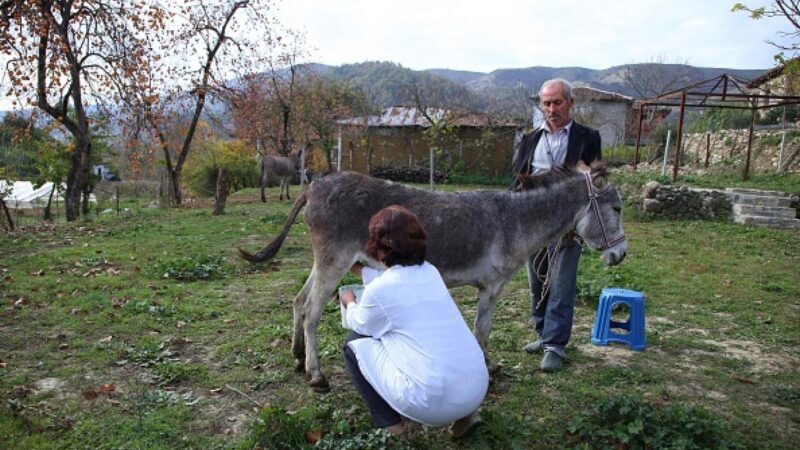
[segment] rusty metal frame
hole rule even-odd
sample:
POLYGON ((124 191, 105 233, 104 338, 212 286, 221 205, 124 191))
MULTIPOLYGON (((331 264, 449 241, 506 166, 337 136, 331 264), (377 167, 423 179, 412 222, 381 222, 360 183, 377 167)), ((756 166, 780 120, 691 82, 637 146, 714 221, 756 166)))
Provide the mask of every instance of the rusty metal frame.
POLYGON ((670 92, 648 99, 635 101, 633 108, 638 110, 639 118, 636 149, 634 161, 634 171, 639 161, 642 123, 647 107, 679 107, 678 133, 676 143, 672 177, 673 183, 677 178, 678 169, 682 154, 682 131, 685 108, 712 108, 745 109, 751 111, 751 123, 749 129, 745 168, 742 175, 744 181, 749 178, 754 119, 756 111, 760 110, 800 104, 800 96, 776 95, 754 88, 749 87, 747 81, 725 74, 713 78, 693 83, 670 92), (766 100, 766 105, 758 105, 762 100, 766 100))

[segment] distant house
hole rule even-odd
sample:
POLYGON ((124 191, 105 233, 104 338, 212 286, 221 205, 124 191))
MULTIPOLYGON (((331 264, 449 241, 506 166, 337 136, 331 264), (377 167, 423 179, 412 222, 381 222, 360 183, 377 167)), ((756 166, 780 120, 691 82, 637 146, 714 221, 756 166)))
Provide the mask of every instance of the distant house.
POLYGON ((482 174, 488 176, 501 176, 509 173, 516 129, 516 125, 492 123, 488 116, 471 113, 461 113, 432 108, 422 111, 416 108, 395 106, 383 110, 380 115, 350 118, 337 121, 342 127, 342 169, 369 173, 371 169, 379 167, 428 167, 431 146, 442 146, 439 163, 450 167, 459 166, 465 173, 482 174), (430 130, 433 122, 446 123, 452 129, 441 142, 432 143, 430 130))
MULTIPOLYGON (((572 111, 573 118, 580 123, 597 129, 600 133, 603 147, 613 147, 624 144, 628 128, 633 102, 633 98, 617 93, 593 88, 576 82, 573 86, 573 94, 575 101, 572 111)), ((534 126, 538 126, 544 119, 538 107, 534 111, 534 126)), ((540 96, 536 93, 531 97, 538 106, 540 96)))
MULTIPOLYGON (((800 59, 795 58, 782 65, 765 72, 761 75, 748 83, 747 87, 753 94, 782 96, 785 95, 796 95, 800 89, 800 59), (792 67, 792 70, 787 70, 787 66, 792 67)), ((761 98, 759 101, 760 106, 765 106, 772 104, 779 103, 780 99, 761 98)))

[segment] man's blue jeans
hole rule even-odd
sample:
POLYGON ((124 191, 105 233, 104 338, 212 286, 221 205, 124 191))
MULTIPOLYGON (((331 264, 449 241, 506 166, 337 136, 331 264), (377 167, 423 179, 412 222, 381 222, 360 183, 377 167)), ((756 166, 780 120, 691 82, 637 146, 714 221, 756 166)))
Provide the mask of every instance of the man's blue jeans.
MULTIPOLYGON (((565 349, 571 335, 575 301, 578 264, 583 247, 573 239, 567 238, 562 241, 560 249, 553 262, 548 260, 547 252, 543 249, 530 257, 526 265, 531 293, 531 305, 534 327, 546 350, 553 351, 563 358, 565 349), (553 278, 549 289, 541 302, 543 286, 548 270, 552 271, 553 278)), ((554 250, 552 245, 549 250, 554 250)))

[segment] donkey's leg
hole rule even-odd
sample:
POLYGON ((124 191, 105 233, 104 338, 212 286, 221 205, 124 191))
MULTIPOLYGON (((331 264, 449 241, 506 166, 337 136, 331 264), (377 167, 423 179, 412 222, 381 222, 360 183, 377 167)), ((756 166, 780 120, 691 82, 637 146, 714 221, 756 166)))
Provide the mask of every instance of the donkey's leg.
POLYGON ((329 258, 315 258, 315 278, 308 298, 304 306, 304 325, 306 348, 305 368, 309 383, 316 392, 326 392, 331 388, 319 366, 317 329, 325 304, 331 299, 338 283, 353 263, 353 259, 343 250, 340 254, 329 254, 329 258))
POLYGON ((492 363, 489 356, 488 346, 489 336, 493 323, 493 317, 496 307, 496 303, 505 284, 505 279, 493 285, 486 285, 480 288, 478 294, 479 299, 477 312, 474 325, 474 333, 479 344, 484 353, 485 359, 490 375, 494 375, 500 371, 502 367, 499 363, 492 363))
POLYGON ((299 372, 303 372, 305 368, 305 340, 303 324, 304 320, 304 306, 307 300, 315 279, 316 268, 313 267, 308 277, 301 290, 296 295, 293 302, 293 327, 294 325, 292 340, 292 354, 295 359, 295 370, 299 372))
POLYGON ((261 176, 259 182, 260 180, 260 191, 261 201, 265 203, 266 203, 265 189, 267 184, 267 179, 263 176, 261 176))
POLYGON ((285 183, 286 181, 286 195, 288 200, 292 200, 291 199, 289 192, 291 178, 286 178, 285 183))

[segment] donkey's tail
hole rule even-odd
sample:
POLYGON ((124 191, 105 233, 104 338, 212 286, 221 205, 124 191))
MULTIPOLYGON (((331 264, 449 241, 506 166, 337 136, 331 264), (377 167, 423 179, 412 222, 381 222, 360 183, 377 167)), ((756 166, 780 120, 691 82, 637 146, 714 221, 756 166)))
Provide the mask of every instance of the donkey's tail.
POLYGON ((295 201, 287 219, 281 232, 276 238, 260 251, 254 254, 249 253, 239 248, 239 253, 242 258, 252 262, 263 262, 272 258, 278 251, 282 245, 297 217, 300 211, 307 202, 307 191, 303 191, 295 201))

